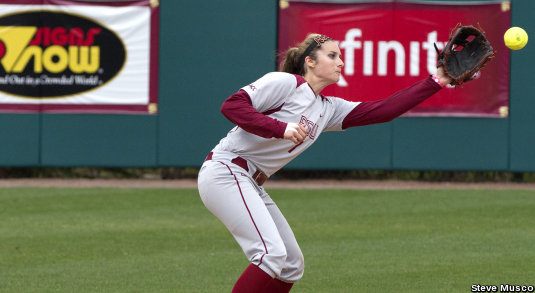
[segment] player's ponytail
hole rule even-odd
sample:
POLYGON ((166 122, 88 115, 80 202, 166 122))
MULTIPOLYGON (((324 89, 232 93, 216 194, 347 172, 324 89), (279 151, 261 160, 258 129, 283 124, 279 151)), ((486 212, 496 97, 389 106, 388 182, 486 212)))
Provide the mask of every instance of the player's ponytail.
POLYGON ((281 64, 280 69, 280 71, 289 73, 302 75, 304 74, 303 69, 298 67, 299 52, 299 48, 295 47, 292 47, 286 51, 286 54, 284 59, 281 64))
POLYGON ((332 39, 326 36, 319 34, 309 34, 304 41, 300 43, 298 47, 294 47, 290 48, 286 51, 285 57, 281 63, 280 67, 280 71, 294 74, 303 75, 306 73, 306 67, 304 64, 305 59, 308 55, 312 60, 315 60, 317 55, 316 51, 320 48, 321 44, 332 39))

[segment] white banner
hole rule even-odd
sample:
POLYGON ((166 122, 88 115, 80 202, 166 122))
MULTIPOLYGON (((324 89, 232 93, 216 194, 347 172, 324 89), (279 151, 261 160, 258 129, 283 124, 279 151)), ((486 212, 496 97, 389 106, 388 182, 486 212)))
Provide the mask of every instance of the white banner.
POLYGON ((0 97, 0 111, 85 112, 130 112, 155 113, 157 109, 156 84, 150 84, 158 79, 151 78, 151 73, 156 74, 157 65, 152 55, 158 48, 151 48, 151 31, 157 29, 150 26, 154 8, 149 6, 118 6, 72 5, 0 5, 0 97))

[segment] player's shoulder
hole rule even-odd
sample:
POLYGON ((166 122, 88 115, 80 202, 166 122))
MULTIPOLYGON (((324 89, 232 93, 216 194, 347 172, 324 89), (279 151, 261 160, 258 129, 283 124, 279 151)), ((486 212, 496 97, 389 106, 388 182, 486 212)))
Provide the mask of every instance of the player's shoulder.
POLYGON ((321 94, 320 95, 320 96, 322 100, 322 101, 327 102, 331 104, 338 99, 339 99, 341 98, 330 96, 325 96, 321 94))
POLYGON ((346 99, 340 97, 330 96, 323 96, 323 95, 321 96, 324 101, 329 103, 333 105, 343 105, 347 104, 353 106, 353 107, 358 105, 362 102, 358 102, 350 101, 346 99))
POLYGON ((332 96, 327 96, 320 94, 320 95, 322 98, 332 102, 333 101, 346 101, 346 99, 340 97, 332 96))
POLYGON ((296 88, 305 83, 306 83, 306 81, 303 76, 295 74, 293 74, 285 72, 269 72, 262 77, 262 79, 264 79, 272 81, 277 81, 282 83, 291 84, 295 86, 296 88))

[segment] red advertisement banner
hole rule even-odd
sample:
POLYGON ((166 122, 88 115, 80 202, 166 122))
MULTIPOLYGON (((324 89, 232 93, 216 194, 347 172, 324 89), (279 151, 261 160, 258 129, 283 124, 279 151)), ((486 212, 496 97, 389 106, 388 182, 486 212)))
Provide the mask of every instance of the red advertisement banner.
POLYGON ((321 33, 329 36, 338 42, 345 66, 339 84, 329 86, 323 91, 324 95, 335 96, 354 101, 371 101, 384 98, 436 72, 437 56, 434 45, 443 48, 449 37, 451 30, 458 24, 480 26, 496 52, 496 56, 481 72, 481 77, 468 83, 462 88, 446 88, 407 113, 406 116, 507 117, 509 100, 509 49, 504 46, 503 34, 511 26, 510 2, 492 3, 471 2, 463 3, 458 2, 445 4, 394 2, 384 3, 355 3, 347 4, 296 2, 283 2, 279 11, 279 51, 283 52, 302 41, 308 33, 321 33))

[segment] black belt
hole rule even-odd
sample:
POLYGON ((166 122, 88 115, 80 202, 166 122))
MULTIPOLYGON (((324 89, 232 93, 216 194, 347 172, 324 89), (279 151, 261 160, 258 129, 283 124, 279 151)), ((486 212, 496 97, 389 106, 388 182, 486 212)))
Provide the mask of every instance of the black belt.
MULTIPOLYGON (((259 170, 257 170, 253 175, 252 177, 255 182, 260 186, 264 184, 268 177, 266 174, 259 170)), ((246 160, 239 156, 231 160, 232 163, 242 168, 248 172, 249 172, 249 170, 248 165, 246 160)), ((206 158, 205 161, 212 160, 213 152, 210 152, 206 158)))

